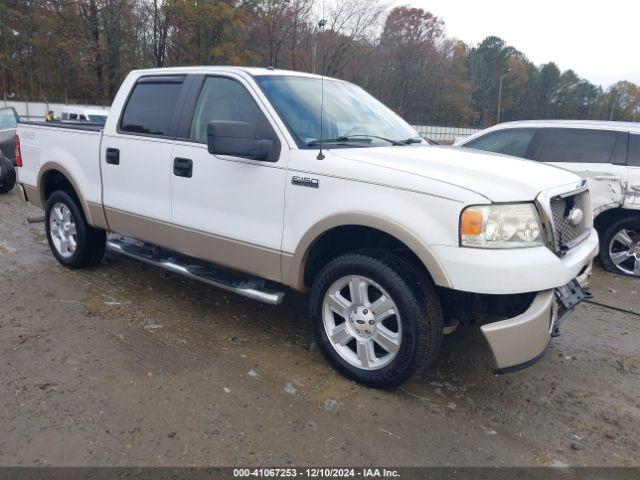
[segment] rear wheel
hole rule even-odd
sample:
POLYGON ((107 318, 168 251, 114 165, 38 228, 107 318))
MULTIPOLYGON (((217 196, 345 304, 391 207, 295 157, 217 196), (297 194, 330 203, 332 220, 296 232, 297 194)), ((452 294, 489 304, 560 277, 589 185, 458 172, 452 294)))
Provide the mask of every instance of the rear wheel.
POLYGON ((600 255, 603 266, 611 272, 640 277, 640 217, 628 217, 616 221, 605 230, 602 236, 601 249, 600 255))
POLYGON ((0 154, 0 194, 7 193, 13 189, 16 183, 16 172, 14 167, 11 161, 7 158, 0 154))
POLYGON ((371 387, 386 388, 401 384, 436 357, 442 337, 442 319, 439 305, 432 286, 421 283, 400 259, 388 254, 373 256, 369 252, 344 255, 333 260, 322 269, 313 285, 310 304, 316 341, 329 362, 343 375, 371 387))
POLYGON ((75 269, 99 263, 105 252, 106 232, 92 227, 88 224, 76 196, 69 192, 60 190, 53 193, 47 201, 45 213, 45 227, 48 241, 53 254, 60 263, 69 268, 75 269))

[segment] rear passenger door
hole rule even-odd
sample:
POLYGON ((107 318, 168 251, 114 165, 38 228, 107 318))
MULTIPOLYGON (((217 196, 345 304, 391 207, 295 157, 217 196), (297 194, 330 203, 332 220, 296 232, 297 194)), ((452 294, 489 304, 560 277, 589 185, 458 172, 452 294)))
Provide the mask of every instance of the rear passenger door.
POLYGON ((543 128, 537 132, 530 151, 530 155, 532 159, 553 165, 573 171, 587 178, 591 192, 592 205, 596 214, 605 209, 618 206, 622 203, 627 183, 627 174, 626 163, 628 132, 605 130, 577 128, 543 128))
POLYGON ((101 149, 101 164, 103 183, 103 201, 108 223, 111 230, 169 247, 165 226, 171 219, 171 158, 182 88, 186 76, 147 76, 139 78, 132 89, 122 111, 115 133, 104 137, 101 149))
POLYGON ((625 199, 625 206, 640 209, 640 133, 631 133, 629 136, 627 169, 628 173, 628 181, 625 199))

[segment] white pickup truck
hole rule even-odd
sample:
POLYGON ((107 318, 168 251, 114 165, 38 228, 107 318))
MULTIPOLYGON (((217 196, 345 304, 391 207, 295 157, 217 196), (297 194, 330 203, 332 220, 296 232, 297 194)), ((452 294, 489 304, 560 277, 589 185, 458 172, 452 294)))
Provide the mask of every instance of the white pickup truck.
POLYGON ((542 356, 559 324, 586 294, 579 280, 587 279, 599 239, 593 227, 589 192, 583 178, 565 170, 505 156, 427 145, 408 124, 357 86, 345 82, 296 72, 232 67, 191 67, 130 72, 117 94, 105 127, 35 123, 20 123, 16 145, 20 190, 25 200, 45 210, 45 227, 51 250, 59 262, 71 269, 97 264, 108 249, 261 301, 280 304, 286 287, 310 294, 310 312, 316 341, 331 364, 344 375, 375 388, 398 385, 436 357, 443 334, 480 317, 494 320, 480 325, 501 374, 530 365, 542 356))

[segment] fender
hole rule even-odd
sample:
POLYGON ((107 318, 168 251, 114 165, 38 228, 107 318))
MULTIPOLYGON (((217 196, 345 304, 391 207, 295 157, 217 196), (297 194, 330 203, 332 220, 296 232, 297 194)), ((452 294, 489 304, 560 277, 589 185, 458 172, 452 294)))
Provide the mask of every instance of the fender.
POLYGON ((315 242, 331 229, 343 226, 360 226, 372 228, 383 232, 395 238, 403 243, 417 255, 431 275, 436 285, 444 287, 451 288, 452 284, 444 269, 428 245, 404 227, 392 220, 363 213, 340 213, 326 218, 313 225, 305 234, 300 241, 293 254, 282 253, 282 267, 283 283, 299 291, 305 291, 309 288, 304 285, 304 273, 309 254, 315 242))
POLYGON ((49 172, 54 170, 60 172, 67 179, 74 189, 77 196, 80 201, 81 207, 89 224, 95 228, 108 229, 108 226, 102 205, 91 202, 87 202, 84 198, 81 190, 77 181, 74 177, 65 167, 54 161, 48 161, 43 164, 38 175, 37 194, 29 197, 31 203, 40 208, 44 209, 46 205, 46 201, 44 197, 45 192, 43 182, 45 175, 49 172))

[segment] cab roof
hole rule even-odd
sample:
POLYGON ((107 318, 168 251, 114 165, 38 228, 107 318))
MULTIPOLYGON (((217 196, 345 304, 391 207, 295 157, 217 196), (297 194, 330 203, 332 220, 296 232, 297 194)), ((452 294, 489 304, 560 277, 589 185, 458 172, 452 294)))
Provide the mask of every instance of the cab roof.
MULTIPOLYGON (((139 70, 135 70, 131 73, 142 74, 186 74, 228 72, 243 73, 252 76, 293 76, 319 79, 323 77, 319 75, 305 72, 279 69, 275 68, 227 66, 191 66, 189 67, 174 67, 150 69, 139 70)), ((327 79, 332 77, 324 77, 327 79)))
POLYGON ((503 122, 490 128, 496 130, 506 128, 525 128, 529 127, 542 128, 548 127, 563 128, 583 128, 627 131, 640 132, 640 122, 602 121, 604 120, 528 120, 524 121, 503 122))

